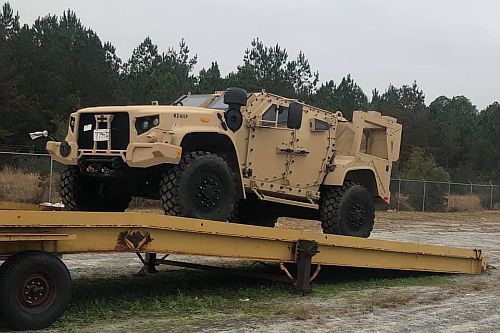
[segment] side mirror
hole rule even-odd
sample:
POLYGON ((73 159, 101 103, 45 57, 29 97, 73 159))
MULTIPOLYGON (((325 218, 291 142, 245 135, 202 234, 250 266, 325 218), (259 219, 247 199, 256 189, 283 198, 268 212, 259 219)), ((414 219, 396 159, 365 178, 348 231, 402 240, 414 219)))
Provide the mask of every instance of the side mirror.
POLYGON ((302 120, 302 115, 303 105, 298 103, 291 103, 289 106, 287 122, 287 127, 291 129, 300 129, 302 120))
POLYGON ((31 140, 35 140, 42 137, 47 137, 55 141, 55 139, 51 136, 47 130, 45 130, 41 131, 33 132, 29 133, 31 140))
POLYGON ((243 117, 241 113, 241 107, 246 105, 247 99, 247 94, 246 90, 239 88, 232 87, 227 89, 224 94, 224 103, 228 105, 228 108, 225 113, 225 121, 227 126, 231 131, 235 132, 241 128, 243 121, 243 117))

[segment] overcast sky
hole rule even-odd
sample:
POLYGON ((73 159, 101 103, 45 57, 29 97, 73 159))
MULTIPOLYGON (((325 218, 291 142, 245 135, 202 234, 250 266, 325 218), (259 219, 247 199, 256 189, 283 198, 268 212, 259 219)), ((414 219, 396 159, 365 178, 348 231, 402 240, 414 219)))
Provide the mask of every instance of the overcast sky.
POLYGON ((111 41, 122 60, 127 60, 135 47, 149 35, 163 52, 170 46, 177 46, 181 38, 185 38, 193 54, 198 54, 198 69, 209 66, 212 61, 218 61, 223 74, 233 71, 242 61, 244 51, 254 37, 260 37, 267 46, 277 43, 288 50, 289 58, 295 58, 301 49, 315 70, 319 70, 321 82, 332 79, 337 82, 349 72, 370 98, 374 88, 384 91, 390 83, 398 86, 416 81, 425 94, 427 104, 440 95, 452 96, 465 94, 480 110, 494 101, 500 101, 500 1, 462 0, 393 0, 346 0, 342 1, 298 0, 279 1, 265 0, 240 1, 234 0, 135 1, 129 0, 44 1, 10 0, 11 5, 19 12, 22 22, 32 24, 37 17, 50 13, 60 15, 65 9, 72 8, 85 25, 97 32, 102 41, 111 41))

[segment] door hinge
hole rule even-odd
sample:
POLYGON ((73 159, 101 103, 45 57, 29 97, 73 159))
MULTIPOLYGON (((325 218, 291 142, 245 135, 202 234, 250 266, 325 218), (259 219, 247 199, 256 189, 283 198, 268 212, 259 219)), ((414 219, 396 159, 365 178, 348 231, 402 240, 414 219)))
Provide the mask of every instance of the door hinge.
POLYGON ((243 168, 242 173, 244 177, 251 177, 252 175, 252 171, 254 171, 250 168, 243 168))
POLYGON ((335 169, 335 165, 333 164, 326 164, 325 167, 325 171, 328 172, 333 172, 335 169))

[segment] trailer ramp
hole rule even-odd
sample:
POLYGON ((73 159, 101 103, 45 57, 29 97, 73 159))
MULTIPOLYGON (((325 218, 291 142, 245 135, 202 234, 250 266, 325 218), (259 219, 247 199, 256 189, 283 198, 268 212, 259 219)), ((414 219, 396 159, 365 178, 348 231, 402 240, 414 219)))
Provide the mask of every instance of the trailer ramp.
MULTIPOLYGON (((161 264, 163 259, 156 259, 156 253, 196 255, 260 260, 279 262, 286 272, 283 263, 293 263, 297 265, 297 275, 294 279, 296 289, 304 293, 310 291, 311 275, 316 276, 320 269, 311 274, 311 265, 324 265, 449 273, 480 274, 487 266, 481 250, 362 238, 323 234, 305 231, 243 225, 139 212, 114 213, 88 212, 0 210, 0 257, 7 260, 0 269, 0 274, 5 274, 14 263, 18 264, 20 256, 32 257, 50 254, 54 257, 74 253, 101 252, 125 252, 146 253, 145 265, 152 269, 155 264, 161 264)), ((28 328, 46 327, 61 314, 42 325, 29 324, 28 328)), ((9 291, 0 284, 0 296, 9 291)), ((19 285, 19 281, 14 281, 12 286, 19 285)), ((17 325, 13 318, 10 324, 17 325)), ((0 279, 5 284, 6 278, 0 279)), ((55 266, 60 264, 54 261, 55 266)))
POLYGON ((318 246, 318 252, 312 259, 312 264, 452 273, 478 274, 485 268, 486 264, 480 249, 466 249, 443 246, 332 235, 298 230, 292 230, 244 225, 138 212, 113 213, 38 211, 19 211, 13 210, 0 212, 0 255, 6 257, 24 250, 38 250, 62 254, 89 252, 146 252, 197 255, 265 260, 280 262, 296 262, 296 243, 301 240, 315 241, 318 246))

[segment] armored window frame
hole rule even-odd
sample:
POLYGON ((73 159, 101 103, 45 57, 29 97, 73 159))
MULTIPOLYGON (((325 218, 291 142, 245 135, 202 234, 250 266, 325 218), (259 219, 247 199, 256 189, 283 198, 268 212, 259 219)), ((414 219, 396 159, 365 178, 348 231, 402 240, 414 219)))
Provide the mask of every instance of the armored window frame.
POLYGON ((276 127, 286 127, 287 123, 288 113, 288 107, 283 105, 271 104, 266 111, 262 113, 261 118, 261 122, 263 126, 276 127))

